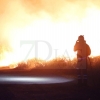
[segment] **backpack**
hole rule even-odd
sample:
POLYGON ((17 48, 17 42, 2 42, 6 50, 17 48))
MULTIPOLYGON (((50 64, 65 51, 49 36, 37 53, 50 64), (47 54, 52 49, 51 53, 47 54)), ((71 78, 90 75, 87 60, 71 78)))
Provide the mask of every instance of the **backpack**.
POLYGON ((86 56, 89 56, 91 54, 91 50, 88 44, 86 44, 86 56))

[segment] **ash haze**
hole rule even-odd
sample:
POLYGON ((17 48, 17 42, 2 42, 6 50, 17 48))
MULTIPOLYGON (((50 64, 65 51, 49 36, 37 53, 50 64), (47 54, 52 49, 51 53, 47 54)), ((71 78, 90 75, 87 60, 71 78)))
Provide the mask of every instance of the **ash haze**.
MULTIPOLYGON (((100 27, 99 29, 100 23, 100 1, 98 0, 0 0, 0 49, 1 47, 0 54, 1 52, 0 59, 0 65, 7 65, 13 62, 19 61, 24 59, 28 51, 29 51, 30 45, 24 45, 20 48, 20 41, 25 40, 25 41, 34 40, 42 40, 47 42, 51 45, 52 49, 52 53, 50 55, 52 56, 48 57, 51 59, 54 58, 58 56, 62 56, 63 55, 71 57, 75 57, 75 53, 73 51, 73 47, 77 39, 78 35, 82 34, 83 35, 84 35, 87 42, 90 46, 92 50, 92 56, 100 55, 100 45, 99 47, 100 39, 100 27)), ((39 58, 45 59, 49 52, 47 47, 46 44, 40 43, 38 53, 39 58)), ((27 59, 30 58, 34 57, 34 49, 27 58, 27 59)))

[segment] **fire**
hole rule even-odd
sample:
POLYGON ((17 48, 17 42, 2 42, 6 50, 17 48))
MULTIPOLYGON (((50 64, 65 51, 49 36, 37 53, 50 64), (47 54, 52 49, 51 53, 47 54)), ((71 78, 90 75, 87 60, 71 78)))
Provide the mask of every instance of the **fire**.
MULTIPOLYGON (((73 47, 74 43, 73 45, 70 41, 70 44, 72 44, 72 46, 68 45, 69 44, 66 42, 71 40, 67 38, 67 39, 68 40, 63 42, 62 43, 61 38, 63 39, 66 35, 66 33, 70 33, 72 32, 70 28, 69 29, 69 30, 65 28, 69 26, 69 25, 71 26, 73 24, 78 24, 74 22, 68 23, 67 24, 63 22, 61 23, 55 23, 51 21, 47 20, 43 19, 45 20, 40 20, 34 21, 29 25, 26 26, 26 27, 13 30, 12 33, 17 34, 17 33, 19 34, 17 38, 16 36, 15 43, 13 40, 12 42, 12 46, 18 53, 15 53, 17 58, 17 59, 25 59, 25 56, 28 54, 27 60, 28 59, 36 56, 34 56, 35 54, 33 53, 38 53, 38 57, 42 59, 46 59, 46 58, 50 53, 50 57, 47 59, 52 59, 54 57, 55 59, 55 57, 64 55, 64 52, 68 57, 69 51, 70 53, 70 50, 73 55, 73 47), (38 52, 34 51, 35 47, 32 48, 30 52, 30 48, 31 48, 33 44, 34 47, 34 42, 37 41, 38 41, 38 46, 37 51, 38 52), (26 42, 21 46, 20 46, 22 41, 26 42), (60 36, 61 33, 65 34, 64 35, 64 36, 60 36), (20 54, 19 58, 17 54, 20 54), (64 46, 67 45, 70 47, 64 46), (54 50, 57 49, 58 49, 58 51, 54 50), (58 35, 57 37, 56 39, 56 35, 58 35), (31 43, 27 43, 29 42, 31 41, 31 43), (14 44, 18 44, 17 46, 14 44), (41 42, 44 41, 46 42, 41 42), (59 46, 60 44, 60 48, 59 46)), ((77 32, 77 28, 75 27, 73 27, 73 29, 76 33, 77 32)), ((74 39, 74 37, 71 38, 74 39)))
MULTIPOLYGON (((84 35, 87 42, 90 46, 92 50, 92 52, 91 56, 95 56, 100 54, 100 47, 98 46, 100 42, 99 37, 100 27, 99 29, 100 23, 100 19, 99 21, 100 15, 100 9, 95 5, 97 4, 91 4, 94 2, 88 2, 86 8, 85 6, 86 1, 84 1, 82 7, 79 5, 83 2, 76 0, 76 2, 58 0, 60 2, 55 2, 56 5, 52 4, 53 0, 47 2, 44 0, 40 1, 42 2, 41 4, 39 0, 37 2, 30 0, 29 1, 29 2, 25 0, 25 3, 19 0, 17 1, 12 1, 8 5, 6 2, 7 8, 5 8, 7 12, 5 12, 2 14, 4 17, 0 19, 1 20, 2 32, 3 38, 7 39, 13 51, 7 52, 5 48, 4 58, 0 60, 0 66, 4 66, 9 65, 14 63, 15 66, 17 62, 24 61, 25 61, 31 58, 37 57, 41 59, 47 60, 61 56, 65 56, 71 58, 69 59, 73 59, 76 55, 73 50, 73 47, 77 39, 78 35, 82 34, 83 35, 84 35), (48 8, 47 4, 48 5, 49 3, 50 7, 48 8)), ((3 12, 3 7, 1 11, 3 12)))

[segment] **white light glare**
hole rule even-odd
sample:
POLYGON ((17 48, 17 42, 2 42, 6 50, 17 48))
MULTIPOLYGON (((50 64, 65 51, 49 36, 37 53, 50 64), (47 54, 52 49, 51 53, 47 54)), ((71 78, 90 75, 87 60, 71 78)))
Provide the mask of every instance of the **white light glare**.
POLYGON ((22 76, 24 77, 20 76, 0 76, 0 83, 4 83, 8 84, 9 83, 22 84, 48 84, 59 83, 70 82, 74 80, 73 78, 57 77, 28 77, 22 76))

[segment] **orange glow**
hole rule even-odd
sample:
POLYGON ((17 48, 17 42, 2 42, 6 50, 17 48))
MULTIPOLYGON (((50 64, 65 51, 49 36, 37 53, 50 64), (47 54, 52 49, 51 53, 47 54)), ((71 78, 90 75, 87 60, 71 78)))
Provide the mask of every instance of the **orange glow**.
POLYGON ((76 55, 73 50, 73 47, 77 39, 78 35, 82 34, 83 35, 84 35, 87 42, 90 46, 92 50, 92 52, 91 56, 93 56, 100 55, 100 47, 99 45, 100 41, 99 36, 100 30, 99 25, 100 27, 100 10, 97 6, 97 4, 93 4, 93 2, 87 2, 87 7, 85 7, 86 5, 86 1, 82 2, 78 0, 76 0, 76 2, 68 0, 68 1, 63 0, 58 0, 58 2, 55 0, 55 5, 54 5, 52 0, 49 3, 49 0, 48 1, 48 2, 44 0, 41 1, 42 3, 38 0, 38 3, 33 0, 29 0, 29 2, 25 0, 25 3, 21 2, 18 0, 15 2, 11 0, 11 3, 10 3, 3 2, 4 4, 6 3, 6 11, 5 13, 3 7, 0 11, 4 12, 3 14, 0 14, 5 17, 1 18, 0 17, 1 22, 0 26, 2 26, 2 30, 3 38, 1 39, 5 38, 8 40, 10 45, 13 51, 9 52, 5 51, 3 59, 0 62, 0 66, 5 66, 13 63, 15 64, 20 61, 29 59, 30 58, 34 58, 35 56, 36 51, 34 51, 35 47, 33 47, 29 53, 29 51, 32 45, 32 43, 28 44, 26 42, 29 41, 34 41, 36 40, 41 41, 45 41, 49 43, 53 51, 49 51, 50 48, 49 48, 47 44, 43 42, 39 42, 38 45, 38 49, 37 54, 38 52, 38 58, 44 59, 44 60, 48 60, 56 57, 63 56, 70 57, 68 58, 73 59, 76 55), (25 42, 21 47, 21 41, 25 42), (49 58, 47 59, 45 58, 50 54, 49 58), (81 8, 80 4, 82 5, 83 2, 83 6, 81 8), (33 6, 31 5, 29 4, 33 4, 33 6), (48 5, 50 5, 49 9, 48 5))

